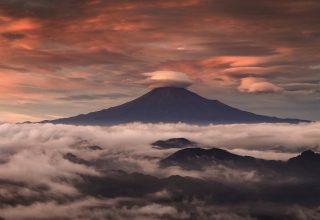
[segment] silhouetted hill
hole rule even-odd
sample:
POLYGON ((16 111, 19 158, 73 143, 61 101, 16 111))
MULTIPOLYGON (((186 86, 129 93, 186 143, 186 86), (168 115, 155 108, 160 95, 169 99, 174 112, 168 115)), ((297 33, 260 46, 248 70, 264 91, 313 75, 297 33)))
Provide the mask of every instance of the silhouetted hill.
POLYGON ((293 168, 295 171, 299 171, 304 173, 311 172, 320 172, 320 154, 318 153, 316 153, 310 150, 306 150, 299 155, 295 157, 288 160, 288 163, 292 169, 293 168))
POLYGON ((293 164, 297 164, 312 163, 318 163, 320 166, 320 154, 316 153, 311 150, 306 150, 296 157, 292 158, 287 162, 289 162, 293 164))
POLYGON ((253 157, 247 156, 242 156, 235 154, 229 152, 225 150, 217 148, 205 149, 196 147, 194 148, 187 148, 180 150, 176 152, 164 159, 159 162, 162 167, 173 166, 178 166, 189 169, 199 169, 208 166, 224 164, 224 165, 237 166, 256 166, 258 162, 264 162, 264 160, 257 159, 253 157))
POLYGON ((153 146, 156 148, 162 149, 175 148, 182 148, 191 147, 196 145, 197 144, 185 138, 170 138, 172 139, 163 140, 159 140, 151 144, 153 146))
POLYGON ((312 176, 320 172, 320 154, 314 152, 310 150, 302 152, 301 154, 286 161, 265 160, 252 157, 234 154, 222 149, 216 148, 205 149, 197 147, 187 148, 178 151, 161 160, 160 162, 161 167, 178 166, 187 169, 202 169, 208 166, 224 165, 233 169, 238 169, 265 170, 267 169, 274 172, 282 173, 285 175, 295 175, 312 176))
POLYGON ((237 109, 229 106, 216 100, 209 100, 198 95, 184 88, 166 87, 154 89, 146 94, 134 100, 115 107, 113 107, 99 111, 68 118, 64 118, 50 121, 42 121, 44 122, 81 125, 109 125, 133 122, 156 123, 160 122, 169 123, 184 122, 194 124, 204 124, 215 123, 219 124, 232 123, 261 123, 265 122, 272 123, 292 123, 307 122, 307 121, 296 119, 283 119, 255 114, 237 109))

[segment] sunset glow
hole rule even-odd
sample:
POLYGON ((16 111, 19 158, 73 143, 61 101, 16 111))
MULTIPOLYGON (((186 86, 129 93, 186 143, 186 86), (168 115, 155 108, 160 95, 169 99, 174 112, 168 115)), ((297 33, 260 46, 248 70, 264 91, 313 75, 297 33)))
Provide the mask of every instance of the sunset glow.
POLYGON ((320 0, 0 0, 0 220, 320 220, 320 0))
MULTIPOLYGON (((104 1, 100 0, 62 1, 18 1, 3 0, 0 5, 0 87, 1 120, 6 121, 6 114, 20 114, 39 119, 50 119, 50 115, 69 116, 100 109, 122 103, 144 93, 148 87, 141 82, 147 80, 145 73, 157 71, 171 71, 184 73, 193 81, 192 90, 199 92, 212 99, 220 99, 243 108, 264 114, 305 118, 316 120, 320 118, 319 109, 319 30, 318 25, 320 4, 316 1, 258 1, 238 1, 232 0, 222 1, 186 0, 176 1, 104 1), (89 95, 92 99, 82 100, 74 98, 89 95), (107 94, 123 94, 110 100, 107 94), (268 102, 261 102, 258 107, 253 103, 267 98, 268 102), (287 111, 298 106, 301 111, 287 111), (258 80, 260 84, 256 90, 258 80), (243 100, 240 104, 239 97, 243 100)), ((19 122, 19 117, 11 119, 19 122)))

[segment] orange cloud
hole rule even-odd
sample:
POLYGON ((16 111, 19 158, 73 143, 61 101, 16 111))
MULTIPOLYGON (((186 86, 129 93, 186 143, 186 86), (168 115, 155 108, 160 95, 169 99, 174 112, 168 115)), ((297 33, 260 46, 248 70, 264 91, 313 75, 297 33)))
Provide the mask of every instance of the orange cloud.
POLYGON ((10 32, 25 31, 32 30, 37 28, 40 26, 34 20, 27 18, 23 18, 19 19, 9 19, 1 24, 0 25, 1 29, 0 31, 3 32, 10 32))
MULTIPOLYGON (((116 91, 122 93, 139 94, 144 89, 140 82, 146 77, 142 73, 161 70, 187 73, 193 81, 193 88, 201 88, 210 95, 207 91, 214 90, 225 94, 231 100, 237 101, 243 92, 280 92, 279 85, 304 82, 317 86, 319 77, 318 70, 312 67, 319 65, 319 39, 318 34, 319 13, 315 13, 319 3, 302 4, 299 10, 292 11, 292 5, 289 1, 279 4, 274 1, 263 1, 259 4, 244 0, 244 4, 236 0, 220 1, 185 0, 177 1, 102 1, 98 0, 86 1, 66 1, 61 2, 44 1, 40 4, 27 3, 22 5, 20 1, 4 1, 0 7, 0 84, 1 100, 7 105, 32 102, 45 109, 53 103, 62 105, 50 108, 56 111, 49 114, 59 115, 70 114, 72 98, 79 94, 102 94, 116 91), (248 11, 257 11, 260 13, 248 13, 248 11), (72 97, 67 100, 59 97, 72 97)), ((106 100, 97 104, 88 98, 80 107, 85 113, 92 109, 105 107, 106 100)), ((120 100, 110 100, 109 104, 116 103, 120 100)))

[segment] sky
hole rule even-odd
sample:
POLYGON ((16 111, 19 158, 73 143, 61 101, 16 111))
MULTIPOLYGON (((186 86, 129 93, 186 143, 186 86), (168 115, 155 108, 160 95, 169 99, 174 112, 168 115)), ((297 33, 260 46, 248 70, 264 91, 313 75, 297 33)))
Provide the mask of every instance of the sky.
POLYGON ((123 103, 147 92, 151 88, 146 82, 162 73, 177 73, 193 85, 187 88, 207 98, 216 99, 233 106, 260 114, 316 120, 320 120, 320 2, 316 0, 179 0, 146 1, 138 0, 8 0, 0 0, 0 121, 35 121, 70 116, 102 109, 123 103))

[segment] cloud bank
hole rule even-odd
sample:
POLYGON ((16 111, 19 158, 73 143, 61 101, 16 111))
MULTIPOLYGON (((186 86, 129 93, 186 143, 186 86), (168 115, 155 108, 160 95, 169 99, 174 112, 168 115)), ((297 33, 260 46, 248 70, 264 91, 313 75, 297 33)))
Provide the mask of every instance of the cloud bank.
MULTIPOLYGON (((200 219, 257 219, 254 213, 272 212, 282 218, 293 216, 300 219, 297 209, 307 217, 320 215, 315 206, 302 202, 307 201, 313 204, 318 200, 311 196, 290 198, 298 207, 285 206, 285 202, 276 208, 272 206, 274 200, 280 200, 287 197, 282 196, 278 187, 289 187, 293 194, 299 191, 294 184, 296 180, 275 177, 268 173, 257 173, 251 170, 232 170, 222 166, 208 168, 204 171, 193 171, 175 167, 163 169, 158 166, 159 160, 173 153, 175 149, 158 150, 149 145, 156 140, 177 137, 185 137, 206 147, 219 147, 236 153, 264 158, 285 160, 296 155, 306 149, 320 150, 319 123, 299 124, 295 125, 285 124, 244 124, 200 126, 183 124, 145 124, 135 123, 108 127, 56 125, 48 124, 0 124, 0 216, 6 219, 109 219, 192 219, 196 216, 200 219), (258 192, 262 202, 256 205, 254 211, 250 210, 252 198, 243 196, 244 191, 249 195, 258 192), (272 198, 268 198, 270 192, 266 191, 266 184, 274 194, 272 198), (244 205, 236 204, 239 198, 244 205), (280 216, 284 213, 289 216, 280 216)), ((309 185, 310 192, 318 195, 315 185, 309 185)))

